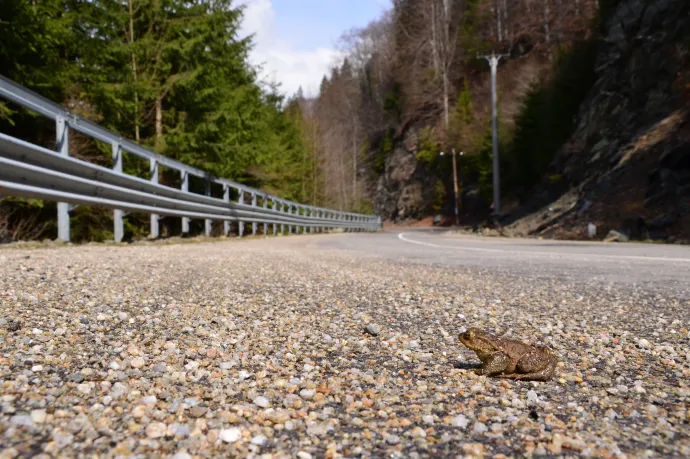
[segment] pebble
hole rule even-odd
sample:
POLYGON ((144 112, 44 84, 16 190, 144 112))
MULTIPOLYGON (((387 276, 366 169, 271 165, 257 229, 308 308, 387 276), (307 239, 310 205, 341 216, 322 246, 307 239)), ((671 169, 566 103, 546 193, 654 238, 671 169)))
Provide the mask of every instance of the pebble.
POLYGON ((270 404, 269 400, 266 397, 260 396, 254 399, 253 403, 258 406, 264 408, 268 408, 270 404))
POLYGON ((261 435, 256 435, 251 439, 251 443, 255 445, 262 446, 266 445, 268 443, 268 439, 265 436, 261 435))
POLYGON ((144 358, 140 357, 135 357, 135 358, 131 360, 130 364, 133 368, 137 369, 141 369, 145 366, 145 362, 144 358))
POLYGON ((473 426, 473 431, 476 433, 483 433, 488 431, 488 429, 486 425, 484 423, 480 422, 475 422, 475 424, 473 426))
POLYGON ((465 416, 461 414, 452 419, 451 424, 455 427, 463 428, 463 429, 467 427, 469 423, 469 421, 466 416, 465 416))
POLYGON ((396 435, 388 435, 385 437, 385 441, 389 444, 392 445, 396 445, 400 443, 401 441, 400 437, 396 435))
POLYGON ((373 323, 367 325, 366 328, 367 333, 368 333, 374 336, 378 336, 381 331, 381 327, 377 324, 373 323))
POLYGON ((38 410, 32 410, 31 413, 31 418, 33 422, 37 424, 41 424, 44 423, 47 417, 47 413, 46 410, 40 409, 36 409, 38 410))
POLYGON ((305 399, 308 400, 309 400, 313 399, 315 394, 316 394, 316 391, 312 389, 302 389, 300 392, 300 396, 305 399))
POLYGON ((151 422, 146 428, 146 435, 150 438, 159 438, 165 436, 167 431, 167 427, 166 424, 159 422, 151 422))
POLYGON ((232 428, 228 429, 220 430, 219 438, 224 442, 228 443, 232 443, 236 442, 240 440, 242 436, 241 430, 238 428, 232 428))

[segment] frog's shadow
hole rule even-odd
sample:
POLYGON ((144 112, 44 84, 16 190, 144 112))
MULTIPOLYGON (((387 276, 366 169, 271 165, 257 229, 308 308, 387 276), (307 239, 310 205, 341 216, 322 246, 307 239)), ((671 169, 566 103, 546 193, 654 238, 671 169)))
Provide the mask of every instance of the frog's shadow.
POLYGON ((472 363, 461 361, 453 361, 452 364, 453 364, 453 368, 464 370, 471 370, 481 368, 481 364, 479 363, 472 363))

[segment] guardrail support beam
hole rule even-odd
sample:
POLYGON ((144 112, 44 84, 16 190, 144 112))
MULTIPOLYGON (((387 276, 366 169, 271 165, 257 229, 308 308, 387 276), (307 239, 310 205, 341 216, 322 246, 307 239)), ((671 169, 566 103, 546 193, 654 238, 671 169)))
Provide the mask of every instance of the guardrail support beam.
MULTIPOLYGON (((205 235, 206 237, 210 237, 212 232, 212 220, 210 219, 205 219, 205 235)), ((211 193, 211 183, 209 179, 207 178, 205 182, 205 195, 210 197, 211 193)))
MULTIPOLYGON (((182 180, 181 187, 182 191, 186 193, 189 191, 189 176, 188 172, 184 171, 180 171, 182 180)), ((182 232, 184 236, 189 233, 190 218, 186 217, 182 217, 182 232)))
MULTIPOLYGON (((257 197, 256 193, 251 193, 252 201, 251 199, 251 204, 253 207, 257 207, 257 197)), ((252 222, 252 235, 255 236, 257 232, 257 226, 258 228, 257 222, 252 222)))
MULTIPOLYGON (((70 242, 70 226, 69 203, 58 202, 57 207, 58 231, 58 239, 66 242, 70 242)), ((63 117, 56 117, 56 149, 58 153, 65 156, 69 156, 69 128, 65 118, 63 117)))
MULTIPOLYGON (((229 205, 230 201, 230 187, 227 185, 223 185, 224 194, 223 198, 225 202, 229 205)), ((230 230, 230 222, 228 221, 224 221, 223 224, 223 229, 224 235, 226 238, 229 234, 230 230)))
MULTIPOLYGON (((156 214, 150 214, 150 238, 155 239, 159 238, 159 221, 160 217, 156 214)), ((158 162, 154 159, 150 159, 150 180, 152 183, 159 184, 159 173, 158 162)))
MULTIPOLYGON (((244 223, 241 219, 238 222, 238 237, 243 237, 244 233, 244 223)), ((238 203, 244 204, 244 192, 241 188, 239 191, 238 203)))
MULTIPOLYGON (((272 202, 272 208, 273 210, 277 210, 277 203, 275 199, 275 197, 272 202)), ((275 236, 277 233, 277 224, 275 223, 273 223, 273 235, 275 236)))
MULTIPOLYGON (((262 197, 262 205, 264 209, 267 209, 267 196, 265 195, 263 196, 262 197)), ((267 234, 268 229, 268 225, 267 223, 263 223, 263 235, 266 236, 267 234)))
MULTIPOLYGON (((123 223, 124 212, 119 209, 115 209, 113 214, 114 216, 114 241, 118 243, 122 242, 124 235, 124 221, 123 223)), ((113 166, 113 170, 122 174, 123 167, 122 146, 118 143, 111 143, 113 166)))

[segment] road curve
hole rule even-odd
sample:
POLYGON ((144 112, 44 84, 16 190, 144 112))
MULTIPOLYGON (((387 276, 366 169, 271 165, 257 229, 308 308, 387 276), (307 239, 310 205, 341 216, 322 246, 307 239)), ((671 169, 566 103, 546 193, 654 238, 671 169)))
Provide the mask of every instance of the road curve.
POLYGON ((684 247, 590 244, 458 237, 429 232, 407 231, 400 233, 322 235, 177 244, 154 243, 0 250, 0 457, 79 456, 307 458, 522 457, 529 455, 616 457, 690 457, 690 302, 687 295, 688 251, 684 247), (543 383, 501 380, 474 374, 479 359, 456 340, 467 327, 478 327, 553 349, 560 361, 554 380, 543 383))
POLYGON ((529 239, 511 239, 454 235, 445 231, 421 230, 400 230, 374 234, 359 235, 355 238, 334 238, 318 240, 316 247, 344 250, 364 256, 381 258, 404 263, 430 264, 436 266, 482 269, 519 276, 549 278, 569 282, 594 282, 640 286, 652 290, 673 291, 677 295, 690 298, 690 246, 632 243, 628 244, 572 241, 553 241, 529 239))

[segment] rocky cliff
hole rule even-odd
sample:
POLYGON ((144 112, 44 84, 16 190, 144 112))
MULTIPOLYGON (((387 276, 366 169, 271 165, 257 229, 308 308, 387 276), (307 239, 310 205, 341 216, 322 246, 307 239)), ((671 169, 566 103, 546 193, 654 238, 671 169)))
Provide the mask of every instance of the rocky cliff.
POLYGON ((416 130, 410 129, 403 134, 401 139, 394 148, 392 153, 386 158, 384 171, 378 179, 374 197, 375 212, 386 219, 395 221, 420 218, 431 210, 430 204, 433 199, 434 189, 433 185, 434 181, 433 174, 423 165, 417 161, 418 141, 416 130))
MULTIPOLYGON (((599 50, 596 69, 597 81, 580 110, 575 131, 553 162, 549 176, 562 176, 563 182, 569 185, 569 191, 540 209, 510 225, 509 229, 518 234, 542 234, 548 236, 585 237, 590 222, 597 228, 597 239, 615 229, 634 239, 690 239, 690 2, 686 0, 622 0, 605 26, 604 39, 599 50)), ((549 193, 545 186, 537 199, 549 193)))

